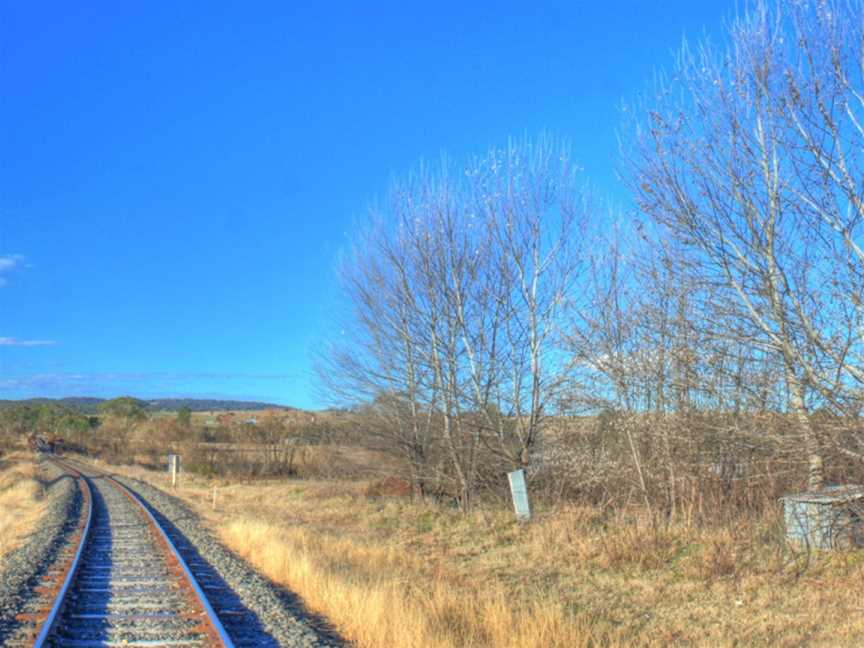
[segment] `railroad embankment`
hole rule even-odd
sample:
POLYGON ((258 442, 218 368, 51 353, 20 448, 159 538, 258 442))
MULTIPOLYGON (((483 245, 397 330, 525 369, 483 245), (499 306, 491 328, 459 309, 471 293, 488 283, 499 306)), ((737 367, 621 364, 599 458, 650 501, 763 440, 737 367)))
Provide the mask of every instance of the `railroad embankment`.
POLYGON ((38 582, 38 577, 48 567, 63 548, 70 530, 76 523, 81 498, 72 479, 63 477, 60 470, 46 462, 33 459, 29 452, 5 457, 0 467, 0 545, 3 554, 0 558, 0 645, 4 645, 22 628, 16 617, 24 608, 38 582))
POLYGON ((861 585, 864 580, 864 551, 809 555, 782 543, 782 524, 777 511, 717 527, 690 525, 652 525, 635 510, 606 510, 588 506, 541 507, 531 524, 518 524, 508 509, 485 508, 466 515, 437 505, 413 503, 406 497, 381 494, 362 482, 301 480, 234 484, 184 475, 173 492, 166 475, 137 468, 120 468, 122 472, 172 492, 203 517, 231 549, 272 580, 300 594, 306 605, 330 619, 343 635, 361 647, 385 646, 397 648, 639 646, 860 646, 864 630, 861 585))
POLYGON ((45 513, 47 506, 44 483, 40 480, 38 462, 23 453, 17 453, 0 460, 0 559, 22 544, 38 525, 45 513))

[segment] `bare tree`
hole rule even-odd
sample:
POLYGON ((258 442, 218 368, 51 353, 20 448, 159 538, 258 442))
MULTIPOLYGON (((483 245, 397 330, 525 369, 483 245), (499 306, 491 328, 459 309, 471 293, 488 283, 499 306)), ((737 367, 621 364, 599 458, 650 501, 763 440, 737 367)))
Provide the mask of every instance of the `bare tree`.
MULTIPOLYGON (((371 403, 375 406, 366 410, 368 424, 363 427, 366 434, 378 440, 374 447, 390 452, 406 462, 407 474, 417 494, 423 495, 425 481, 429 478, 427 462, 432 442, 432 414, 439 395, 432 382, 428 365, 423 362, 421 344, 426 338, 420 303, 416 291, 415 268, 409 266, 410 240, 400 224, 392 228, 377 218, 361 235, 357 247, 341 262, 340 277, 350 310, 345 318, 342 338, 331 344, 320 357, 318 373, 331 396, 344 403, 371 403)), ((409 224, 413 222, 412 205, 396 196, 403 196, 404 187, 395 187, 391 203, 401 209, 398 220, 409 224)))
POLYGON ((394 185, 383 208, 373 210, 373 222, 362 235, 362 243, 343 265, 343 282, 350 307, 344 342, 328 353, 322 372, 333 393, 352 401, 372 403, 365 411, 378 419, 377 435, 406 460, 416 485, 428 480, 448 484, 464 509, 469 508, 479 486, 490 478, 500 484, 504 469, 527 465, 564 384, 562 359, 559 353, 562 305, 578 269, 578 233, 588 210, 577 172, 565 147, 545 140, 496 150, 460 168, 445 162, 433 173, 423 170, 394 185))
MULTIPOLYGON (((786 393, 785 406, 796 423, 800 444, 807 456, 809 488, 820 488, 824 477, 824 457, 830 443, 810 415, 817 406, 844 413, 860 400, 862 258, 859 245, 861 233, 862 121, 862 8, 859 2, 803 2, 772 5, 760 2, 730 26, 728 48, 724 51, 706 43, 695 49, 682 48, 672 78, 662 81, 636 133, 637 147, 632 160, 634 183, 641 209, 689 252, 698 282, 710 289, 723 335, 771 357, 782 366, 786 393)), ((841 450, 860 456, 852 447, 841 450)))
POLYGON ((566 304, 583 268, 582 240, 593 205, 567 149, 549 140, 491 152, 469 171, 473 193, 492 237, 491 241, 493 265, 489 268, 495 302, 491 307, 500 318, 502 340, 496 341, 505 354, 497 362, 499 371, 503 370, 496 400, 497 411, 512 419, 512 429, 505 435, 502 421, 490 422, 497 431, 498 448, 515 468, 527 467, 543 427, 544 420, 559 403, 567 386, 566 357, 560 353, 566 304), (515 436, 516 445, 501 440, 515 436))

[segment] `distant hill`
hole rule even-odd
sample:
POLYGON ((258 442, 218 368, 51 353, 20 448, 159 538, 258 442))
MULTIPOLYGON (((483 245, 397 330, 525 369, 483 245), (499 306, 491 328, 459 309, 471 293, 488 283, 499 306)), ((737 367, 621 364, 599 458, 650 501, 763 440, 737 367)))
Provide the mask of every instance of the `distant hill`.
MULTIPOLYGON (((192 412, 213 411, 254 411, 268 409, 280 409, 291 410, 296 408, 261 402, 211 399, 178 399, 168 398, 164 399, 140 400, 149 411, 176 411, 187 406, 192 412)), ((0 400, 0 407, 18 404, 56 404, 84 414, 94 414, 98 412, 99 405, 107 399, 90 397, 68 397, 59 399, 43 398, 36 398, 17 400, 0 400)))
POLYGON ((192 412, 211 411, 250 411, 270 409, 277 409, 292 410, 296 408, 264 402, 204 399, 156 399, 147 401, 149 409, 163 411, 176 411, 183 407, 188 407, 192 412))

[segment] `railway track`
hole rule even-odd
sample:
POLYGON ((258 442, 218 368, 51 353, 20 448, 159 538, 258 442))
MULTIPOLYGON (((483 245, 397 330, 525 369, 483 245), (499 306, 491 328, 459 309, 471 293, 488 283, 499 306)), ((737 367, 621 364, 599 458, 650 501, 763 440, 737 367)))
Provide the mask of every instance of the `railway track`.
POLYGON ((19 616, 19 620, 30 625, 29 637, 9 645, 82 648, 102 646, 218 646, 233 648, 233 643, 196 578, 167 533, 135 494, 108 475, 87 467, 63 461, 55 462, 79 481, 83 497, 81 516, 72 541, 36 590, 39 595, 19 616))

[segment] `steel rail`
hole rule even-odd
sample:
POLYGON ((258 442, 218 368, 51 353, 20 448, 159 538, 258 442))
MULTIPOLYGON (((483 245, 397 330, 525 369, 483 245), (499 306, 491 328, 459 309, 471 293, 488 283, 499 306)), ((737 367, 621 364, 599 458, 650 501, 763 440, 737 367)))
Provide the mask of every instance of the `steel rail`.
POLYGON ((108 478, 136 502, 158 531, 182 568, 188 582, 205 612, 222 645, 226 648, 234 648, 233 642, 218 617, 184 559, 165 531, 147 507, 143 500, 136 494, 109 475, 108 478))
MULTIPOLYGON (((162 526, 148 508, 144 500, 129 488, 120 482, 112 475, 85 464, 80 464, 87 470, 102 476, 110 483, 117 488, 128 498, 137 505, 144 514, 152 529, 157 530, 170 555, 181 568, 186 581, 195 596, 205 615, 206 620, 213 632, 207 633, 224 648, 235 648, 233 642, 186 562, 162 526)), ((82 473, 80 473, 85 482, 87 477, 82 473)), ((65 459, 64 464, 69 465, 65 459)), ((78 470, 72 466, 72 470, 78 470)))
MULTIPOLYGON (((93 501, 92 492, 84 475, 72 467, 71 471, 77 474, 83 487, 82 494, 87 506, 86 521, 74 556, 67 570, 65 579, 55 598, 48 615, 42 623, 40 630, 34 642, 34 648, 41 648, 45 645, 64 606, 69 588, 75 576, 87 539, 91 525, 93 512, 93 501)), ((70 467, 66 466, 69 471, 70 467)))

